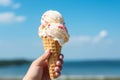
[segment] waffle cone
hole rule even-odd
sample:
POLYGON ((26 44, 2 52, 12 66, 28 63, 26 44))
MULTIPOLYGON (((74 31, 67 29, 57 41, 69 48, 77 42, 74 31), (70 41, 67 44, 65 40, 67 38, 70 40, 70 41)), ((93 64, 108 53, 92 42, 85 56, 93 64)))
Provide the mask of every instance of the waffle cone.
POLYGON ((57 61, 59 56, 61 52, 61 47, 58 42, 59 41, 56 41, 49 37, 42 37, 43 44, 44 48, 44 50, 50 49, 51 54, 48 60, 49 76, 50 75, 51 80, 55 78, 54 73, 55 75, 55 73, 54 69, 56 65, 56 61, 57 61))

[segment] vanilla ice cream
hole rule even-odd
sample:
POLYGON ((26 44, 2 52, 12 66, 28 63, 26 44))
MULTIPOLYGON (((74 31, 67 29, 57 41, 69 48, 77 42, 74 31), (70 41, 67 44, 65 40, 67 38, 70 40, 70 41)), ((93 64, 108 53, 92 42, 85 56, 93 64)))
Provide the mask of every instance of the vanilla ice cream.
POLYGON ((64 20, 62 16, 58 11, 53 10, 49 10, 45 12, 42 16, 41 20, 41 24, 45 26, 50 23, 59 23, 64 24, 64 20))
POLYGON ((50 37, 54 39, 52 40, 57 40, 61 46, 69 40, 69 35, 65 26, 65 25, 58 23, 50 23, 52 24, 48 24, 45 28, 39 27, 39 35, 40 37, 45 36, 43 37, 48 36, 50 37))

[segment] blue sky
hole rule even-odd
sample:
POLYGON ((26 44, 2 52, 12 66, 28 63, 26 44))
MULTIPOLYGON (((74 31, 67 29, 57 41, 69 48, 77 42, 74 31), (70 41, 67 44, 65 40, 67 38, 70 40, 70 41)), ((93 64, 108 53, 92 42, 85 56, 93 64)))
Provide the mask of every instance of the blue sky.
POLYGON ((40 22, 41 17, 44 12, 48 10, 56 10, 60 12, 63 16, 70 35, 70 39, 69 42, 64 45, 62 51, 65 57, 65 60, 95 60, 100 59, 104 60, 111 59, 120 59, 120 35, 119 37, 120 31, 120 0, 68 0, 51 0, 53 1, 47 0, 29 0, 29 3, 28 0, 0 0, 0 59, 16 59, 21 58, 30 59, 34 59, 41 55, 44 51, 42 46, 42 42, 38 35, 38 28, 41 23, 40 22))

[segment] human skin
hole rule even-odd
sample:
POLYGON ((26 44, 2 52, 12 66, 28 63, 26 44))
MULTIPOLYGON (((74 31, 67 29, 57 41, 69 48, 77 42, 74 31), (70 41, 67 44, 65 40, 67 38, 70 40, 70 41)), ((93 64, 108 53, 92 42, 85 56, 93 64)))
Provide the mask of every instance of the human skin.
MULTIPOLYGON (((50 80, 49 72, 48 67, 48 61, 47 61, 51 53, 50 54, 50 50, 46 50, 44 54, 32 62, 31 66, 30 67, 23 79, 24 80, 50 80)), ((61 54, 60 53, 58 61, 56 62, 55 73, 54 75, 56 79, 57 78, 60 76, 62 68, 63 60, 63 55, 61 54)))

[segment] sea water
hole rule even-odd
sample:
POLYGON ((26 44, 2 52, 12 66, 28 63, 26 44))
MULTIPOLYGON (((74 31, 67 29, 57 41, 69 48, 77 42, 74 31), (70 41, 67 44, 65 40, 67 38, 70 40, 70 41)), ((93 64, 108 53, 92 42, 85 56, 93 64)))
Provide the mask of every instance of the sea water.
MULTIPOLYGON (((84 75, 82 76, 90 75, 94 76, 94 75, 96 76, 97 75, 112 76, 110 75, 115 76, 120 76, 120 61, 65 61, 63 67, 62 71, 62 75, 84 75)), ((0 66, 0 77, 4 77, 6 76, 11 77, 9 76, 16 77, 16 76, 20 77, 24 76, 29 68, 30 64, 22 64, 24 65, 20 65, 6 66, 0 66)))

